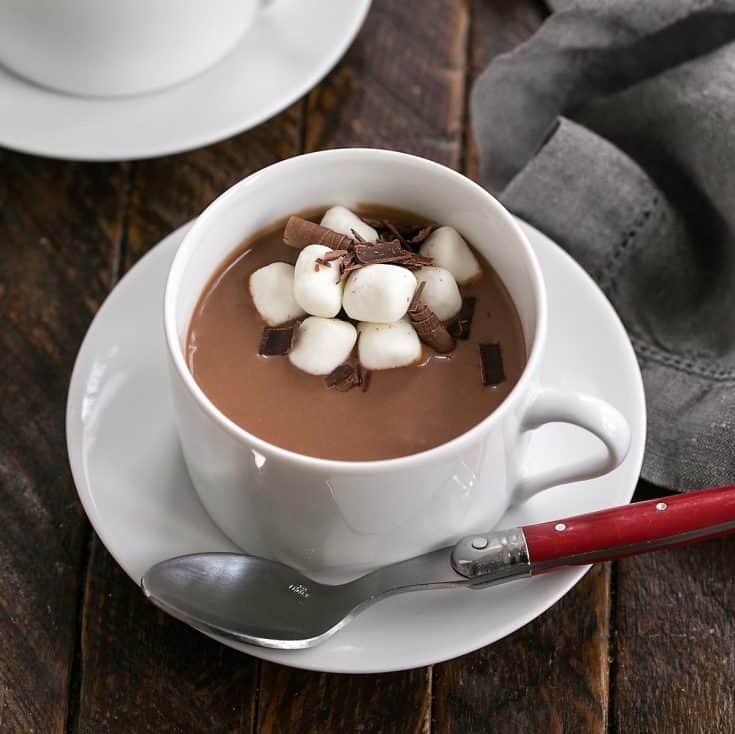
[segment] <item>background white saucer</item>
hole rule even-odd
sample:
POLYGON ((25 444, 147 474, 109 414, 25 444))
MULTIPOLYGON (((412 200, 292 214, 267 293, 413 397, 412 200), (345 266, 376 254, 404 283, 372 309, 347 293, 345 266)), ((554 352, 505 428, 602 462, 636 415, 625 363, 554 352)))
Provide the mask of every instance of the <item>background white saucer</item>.
POLYGON ((355 36, 369 10, 370 0, 275 0, 263 10, 236 48, 218 64, 191 80, 157 93, 110 99, 88 98, 61 94, 21 79, 0 66, 0 145, 27 153, 67 159, 92 160, 121 160, 145 158, 179 152, 213 143, 259 124, 287 107, 319 82, 339 60, 355 36))
MULTIPOLYGON (((67 439, 71 468, 81 501, 99 537, 120 565, 137 582, 150 565, 171 556, 200 551, 235 550, 232 544, 213 524, 196 497, 185 470, 173 424, 162 323, 163 287, 171 261, 189 224, 163 240, 124 277, 100 309, 87 334, 75 364, 67 404, 67 439)), ((641 469, 645 439, 645 411, 642 381, 631 345, 617 316, 598 288, 576 263, 541 233, 521 223, 540 261, 547 282, 550 310, 548 347, 540 372, 544 384, 579 389, 604 398, 620 409, 631 424, 633 440, 629 456, 618 469, 602 478, 554 488, 504 516, 502 526, 550 520, 630 501, 641 469)), ((302 668, 337 672, 370 673, 412 668, 449 659, 494 642, 532 620, 565 594, 582 577, 586 568, 575 568, 480 591, 461 589, 415 593, 390 598, 364 611, 346 628, 318 647, 302 651, 278 651, 225 643, 259 657, 302 668)), ((560 425, 539 430, 530 443, 529 465, 538 467, 600 449, 595 439, 575 427, 560 425)))

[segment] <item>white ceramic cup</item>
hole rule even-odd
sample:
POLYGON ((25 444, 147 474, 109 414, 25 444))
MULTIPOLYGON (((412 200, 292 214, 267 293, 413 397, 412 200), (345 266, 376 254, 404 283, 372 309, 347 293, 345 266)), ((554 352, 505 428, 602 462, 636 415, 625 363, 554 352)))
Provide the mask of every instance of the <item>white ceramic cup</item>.
POLYGON ((0 63, 16 73, 44 86, 75 94, 97 96, 137 94, 156 90, 191 78, 216 62, 230 51, 253 21, 262 0, 142 0, 1 0, 0 5, 0 63))
MULTIPOLYGON (((388 150, 345 149, 314 153, 282 161, 248 177, 223 194, 203 212, 185 238, 173 262, 165 292, 165 333, 171 360, 174 403, 182 449, 193 482, 207 511, 224 532, 245 551, 291 564, 319 579, 335 581, 455 542, 461 536, 493 528, 509 506, 556 484, 602 475, 621 463, 629 449, 630 433, 626 420, 616 409, 600 399, 539 384, 538 373, 546 338, 547 306, 542 271, 526 239, 508 212, 488 192, 458 173, 428 160, 388 150), (489 261, 507 286, 520 315, 529 358, 521 378, 504 402, 488 417, 462 435, 438 447, 402 458, 364 462, 331 461, 297 454, 261 440, 225 417, 207 398, 188 371, 184 356, 184 344, 193 308, 212 273, 243 240, 293 212, 340 203, 349 207, 361 202, 389 204, 457 228, 489 261), (529 432, 549 422, 564 422, 583 427, 601 439, 607 451, 532 476, 525 473, 523 459, 529 432)), ((314 429, 328 438, 332 429, 314 415, 314 429)))

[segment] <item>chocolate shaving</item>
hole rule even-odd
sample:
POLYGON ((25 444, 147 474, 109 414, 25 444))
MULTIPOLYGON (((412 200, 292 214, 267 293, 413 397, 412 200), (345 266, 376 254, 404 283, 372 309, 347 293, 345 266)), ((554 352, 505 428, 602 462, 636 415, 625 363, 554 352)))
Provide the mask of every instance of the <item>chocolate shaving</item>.
POLYGON ((426 226, 434 226, 418 223, 414 223, 410 224, 395 224, 396 227, 403 235, 409 239, 414 234, 418 231, 426 226))
POLYGON ((353 227, 351 230, 354 240, 359 243, 365 243, 367 242, 364 237, 362 237, 353 227))
POLYGON ((363 267, 364 267, 364 264, 359 263, 355 263, 342 268, 342 274, 340 280, 344 280, 350 273, 363 267))
POLYGON ((499 343, 485 343, 479 345, 481 360, 481 369, 483 386, 496 386, 505 380, 505 376, 503 364, 501 348, 499 343))
POLYGON ((409 249, 406 240, 396 226, 388 220, 384 220, 383 224, 388 231, 396 238, 404 249, 409 249))
POLYGON ((372 376, 372 372, 369 370, 365 370, 362 379, 362 392, 367 392, 371 381, 372 376))
POLYGON ((433 230, 433 228, 430 224, 426 226, 422 227, 412 236, 408 238, 407 242, 411 245, 419 245, 423 243, 429 236, 433 230))
POLYGON ((292 345, 294 334, 294 326, 286 327, 264 327, 258 353, 262 356, 280 356, 288 354, 292 345))
POLYGON ((343 256, 347 254, 348 250, 340 249, 335 249, 326 253, 319 259, 325 262, 329 262, 338 259, 343 256))
POLYGON ((454 321, 448 327, 448 331, 454 338, 464 340, 468 339, 470 335, 472 322, 476 303, 476 298, 473 296, 465 296, 462 300, 462 305, 460 310, 454 321))
POLYGON ((398 264, 402 261, 407 260, 413 257, 412 253, 405 250, 402 246, 399 240, 395 239, 390 241, 379 240, 375 243, 358 243, 355 247, 355 254, 358 261, 363 264, 386 263, 394 263, 398 264))
POLYGON ((415 251, 418 247, 429 235, 434 229, 434 225, 412 224, 405 224, 395 223, 385 219, 375 218, 363 217, 363 221, 374 228, 378 232, 380 239, 390 240, 394 238, 399 240, 406 249, 415 251))
POLYGON ((421 341, 428 345, 438 353, 442 354, 452 351, 455 347, 455 341, 444 325, 430 308, 421 302, 421 296, 425 286, 425 281, 422 281, 416 291, 408 308, 408 315, 421 341))
POLYGON ((353 243, 351 238, 315 223, 297 216, 290 216, 283 233, 283 242, 287 245, 299 249, 312 244, 321 244, 334 249, 349 249, 353 243))
POLYGON ((340 365, 336 368, 324 378, 325 383, 328 388, 333 388, 340 392, 346 392, 353 388, 363 386, 363 392, 366 388, 362 365, 358 362, 352 363, 347 362, 340 365))
POLYGON ((409 304, 408 309, 409 314, 413 310, 415 310, 419 306, 421 297, 426 285, 426 281, 421 281, 418 285, 409 304))
POLYGON ((325 376, 324 380, 327 387, 332 388, 345 382, 345 380, 351 380, 354 370, 352 366, 346 362, 335 367, 330 373, 325 376))
POLYGON ((425 265, 429 265, 434 261, 430 258, 424 257, 404 248, 398 239, 385 240, 381 239, 374 243, 359 243, 355 245, 354 254, 358 262, 363 265, 384 263, 402 266, 416 271, 425 265))
POLYGON ((351 250, 338 249, 327 252, 322 256, 315 259, 315 270, 319 271, 319 266, 323 265, 330 268, 332 262, 348 254, 351 250))
POLYGON ((337 367, 325 377, 325 383, 328 388, 333 388, 340 392, 345 392, 361 384, 361 375, 354 366, 348 363, 343 363, 337 367))

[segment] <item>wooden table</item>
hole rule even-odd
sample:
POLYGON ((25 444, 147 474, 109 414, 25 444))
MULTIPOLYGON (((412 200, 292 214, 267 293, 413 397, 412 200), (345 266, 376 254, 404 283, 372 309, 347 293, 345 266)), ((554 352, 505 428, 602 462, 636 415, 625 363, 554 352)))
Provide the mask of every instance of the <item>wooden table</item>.
POLYGON ((74 356, 94 312, 122 274, 165 235, 191 218, 227 187, 264 165, 305 151, 340 146, 385 146, 425 156, 476 176, 477 164, 467 122, 468 87, 492 57, 526 39, 543 19, 542 7, 530 1, 377 0, 352 50, 323 84, 276 118, 231 140, 189 153, 149 161, 102 164, 66 163, 0 151, 0 713, 1 733, 276 732, 663 732, 735 732, 735 581, 735 538, 594 568, 565 598, 537 620, 495 645, 453 661, 404 673, 364 676, 313 674, 258 661, 217 644, 154 609, 118 567, 91 530, 78 502, 67 465, 64 430, 64 401, 74 356))

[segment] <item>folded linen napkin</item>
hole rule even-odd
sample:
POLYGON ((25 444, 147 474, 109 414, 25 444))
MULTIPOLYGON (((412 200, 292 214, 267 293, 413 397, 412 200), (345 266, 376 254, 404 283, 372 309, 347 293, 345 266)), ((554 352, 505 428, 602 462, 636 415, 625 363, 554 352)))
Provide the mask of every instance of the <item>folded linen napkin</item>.
POLYGON ((641 366, 646 389, 649 429, 643 477, 656 484, 678 490, 735 482, 735 0, 557 0, 550 5, 556 10, 528 42, 493 61, 477 81, 471 96, 472 122, 485 182, 511 210, 554 238, 591 274, 615 306, 630 335, 641 366))

